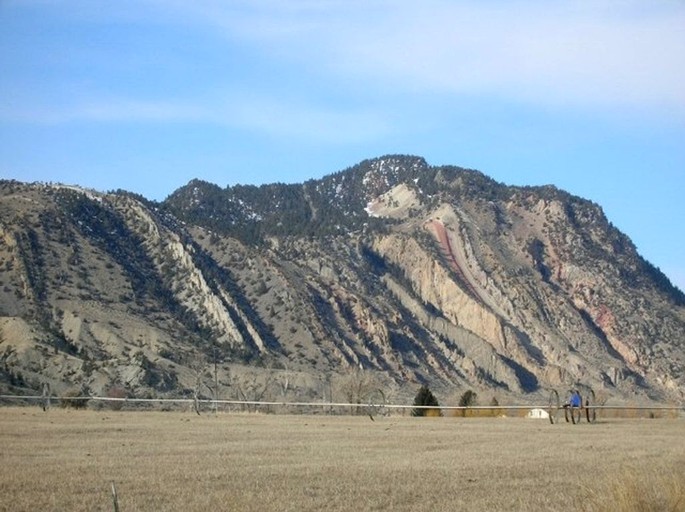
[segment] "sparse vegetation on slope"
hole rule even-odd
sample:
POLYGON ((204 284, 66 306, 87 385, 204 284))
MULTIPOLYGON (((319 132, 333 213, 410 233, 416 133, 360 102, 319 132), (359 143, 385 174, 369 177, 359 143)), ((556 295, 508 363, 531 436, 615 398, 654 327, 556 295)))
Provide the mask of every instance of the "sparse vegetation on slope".
POLYGON ((57 390, 76 383, 98 392, 117 384, 133 395, 193 394, 210 366, 217 369, 212 393, 235 397, 238 373, 260 371, 266 381, 271 368, 288 368, 300 381, 289 389, 293 396, 310 397, 345 393, 329 387, 336 377, 362 367, 387 390, 399 390, 410 400, 420 383, 440 392, 467 388, 482 396, 535 394, 580 383, 620 400, 637 397, 641 400, 683 399, 685 391, 685 303, 683 293, 638 254, 630 239, 610 224, 599 206, 555 188, 504 186, 477 171, 448 166, 433 167, 417 157, 390 154, 303 184, 221 187, 194 179, 159 205, 122 191, 106 194, 64 186, 0 182, 0 319, 4 325, 0 387, 28 393, 48 382, 57 390))

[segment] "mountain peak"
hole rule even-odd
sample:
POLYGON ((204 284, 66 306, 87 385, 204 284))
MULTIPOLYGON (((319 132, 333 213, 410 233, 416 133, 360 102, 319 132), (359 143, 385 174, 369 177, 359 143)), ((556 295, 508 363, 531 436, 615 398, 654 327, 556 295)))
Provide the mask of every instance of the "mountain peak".
POLYGON ((110 385, 126 386, 132 394, 185 394, 203 381, 206 368, 216 363, 221 396, 242 398, 250 388, 284 399, 283 388, 262 389, 257 383, 272 383, 283 367, 293 374, 292 400, 321 395, 324 380, 342 398, 345 374, 362 366, 389 395, 412 396, 418 383, 427 383, 444 394, 467 388, 514 398, 579 384, 616 399, 682 399, 685 394, 685 356, 679 341, 685 339, 685 296, 638 254, 630 239, 608 223, 600 206, 552 187, 507 187, 476 171, 450 166, 431 167, 420 157, 388 154, 302 184, 222 187, 195 179, 155 206, 133 196, 104 194, 93 197, 77 191, 0 182, 0 340, 0 387, 36 391, 47 380, 56 390, 75 382, 101 393, 110 385))

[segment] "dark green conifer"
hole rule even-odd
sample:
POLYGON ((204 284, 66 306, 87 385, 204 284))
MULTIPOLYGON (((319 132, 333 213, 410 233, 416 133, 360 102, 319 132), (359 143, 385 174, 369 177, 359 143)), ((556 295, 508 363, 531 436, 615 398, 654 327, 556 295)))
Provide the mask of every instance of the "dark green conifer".
POLYGON ((439 402, 427 386, 423 385, 419 390, 414 400, 413 406, 433 406, 437 409, 429 409, 421 407, 417 407, 413 409, 411 414, 415 417, 433 415, 441 415, 441 412, 439 408, 439 402))

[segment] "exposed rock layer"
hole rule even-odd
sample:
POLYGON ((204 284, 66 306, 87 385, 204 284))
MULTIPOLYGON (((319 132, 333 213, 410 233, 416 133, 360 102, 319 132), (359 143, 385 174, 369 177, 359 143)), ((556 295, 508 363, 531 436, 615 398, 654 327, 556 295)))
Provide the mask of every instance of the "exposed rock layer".
POLYGON ((609 224, 598 206, 550 187, 530 188, 505 187, 476 172, 455 168, 431 168, 418 158, 386 156, 304 185, 222 188, 193 181, 160 206, 127 194, 103 194, 66 187, 1 182, 0 194, 0 376, 6 388, 36 390, 46 381, 56 388, 77 384, 98 392, 119 384, 136 393, 191 393, 204 378, 205 389, 246 390, 234 377, 239 365, 300 374, 300 395, 321 396, 329 375, 361 367, 395 386, 429 383, 437 389, 464 388, 514 395, 580 383, 622 398, 682 399, 685 387, 685 298, 660 272, 641 258, 628 238, 609 224))

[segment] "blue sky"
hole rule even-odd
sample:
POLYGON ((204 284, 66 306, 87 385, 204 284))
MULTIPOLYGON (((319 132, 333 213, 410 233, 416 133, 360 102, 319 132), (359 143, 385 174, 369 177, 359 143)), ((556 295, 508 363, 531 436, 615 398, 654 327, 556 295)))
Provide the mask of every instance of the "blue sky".
POLYGON ((300 182, 346 168, 364 159, 394 153, 420 155, 433 165, 452 164, 476 169, 509 185, 554 185, 600 204, 611 222, 633 239, 642 255, 665 272, 680 288, 685 290, 685 2, 679 0, 558 1, 526 0, 421 1, 397 0, 116 0, 0 0, 0 177, 29 181, 48 181, 78 184, 100 190, 127 189, 159 201, 194 177, 222 185, 300 182))

